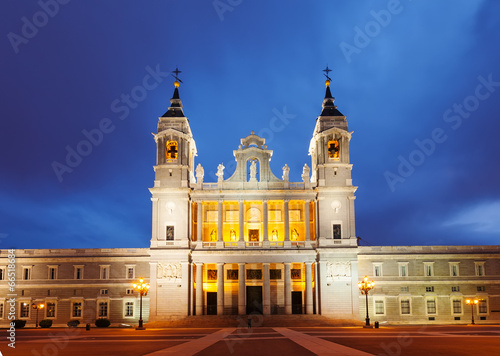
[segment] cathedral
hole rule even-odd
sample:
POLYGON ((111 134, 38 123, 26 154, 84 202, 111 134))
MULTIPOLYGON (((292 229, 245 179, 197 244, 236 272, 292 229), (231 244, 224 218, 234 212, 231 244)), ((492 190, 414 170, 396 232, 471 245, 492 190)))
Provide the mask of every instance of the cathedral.
MULTIPOLYGON (((43 319, 52 319, 55 325, 65 325, 70 319, 92 324, 97 318, 107 318, 114 324, 136 324, 139 317, 139 295, 131 285, 141 276, 151 285, 143 304, 145 321, 160 321, 197 315, 298 314, 317 314, 332 318, 364 320, 367 306, 372 320, 406 324, 439 323, 468 323, 473 311, 479 323, 500 322, 500 246, 358 246, 355 230, 355 187, 352 182, 349 149, 351 135, 346 118, 335 105, 328 76, 320 114, 311 128, 312 134, 309 147, 310 164, 304 164, 300 182, 290 182, 288 165, 273 173, 269 163, 273 152, 262 137, 250 132, 233 151, 236 164, 235 172, 227 172, 222 164, 217 168, 217 182, 204 182, 204 168, 194 162, 198 150, 179 93, 179 81, 175 81, 169 108, 159 119, 154 138, 156 145, 155 181, 150 189, 152 205, 152 234, 149 248, 125 249, 81 249, 15 250, 16 290, 8 289, 7 283, 0 284, 0 326, 8 324, 8 313, 14 311, 16 318, 35 323, 35 310, 29 306, 44 303, 43 319), (365 275, 376 283, 367 298, 359 292, 358 283, 365 275), (476 304, 468 308, 465 300, 475 300, 476 304)), ((6 282, 11 263, 8 250, 0 253, 0 280, 6 282)))

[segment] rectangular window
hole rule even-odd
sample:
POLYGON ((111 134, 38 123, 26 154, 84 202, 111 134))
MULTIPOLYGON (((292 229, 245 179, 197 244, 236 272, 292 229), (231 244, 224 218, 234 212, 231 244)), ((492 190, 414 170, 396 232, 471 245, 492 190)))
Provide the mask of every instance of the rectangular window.
POLYGON ((399 266, 399 276, 402 277, 407 277, 408 275, 408 263, 400 263, 399 266))
POLYGON ((0 280, 4 280, 5 278, 5 268, 0 268, 0 280))
POLYGON ((101 289, 100 292, 101 295, 108 295, 108 289, 101 289))
POLYGON ((84 271, 83 266, 74 266, 74 279, 79 280, 83 279, 83 273, 84 271))
POLYGON ((98 316, 101 318, 104 318, 108 316, 108 302, 99 302, 98 316))
POLYGON ((23 270, 23 279, 26 280, 30 280, 31 278, 31 267, 24 267, 23 270))
POLYGON ((484 292, 485 290, 485 286, 477 286, 477 291, 480 292, 484 292))
POLYGON ((281 269, 270 269, 270 280, 281 280, 281 269))
POLYGON ((382 276, 382 265, 380 264, 374 264, 373 269, 374 272, 373 273, 375 277, 379 277, 382 276))
POLYGON ((481 314, 486 314, 488 313, 487 300, 485 299, 480 299, 478 305, 478 313, 481 314))
POLYGON ((80 302, 74 302, 72 306, 72 317, 75 318, 80 318, 82 315, 82 303, 80 302))
POLYGON ((426 288, 426 292, 434 292, 434 286, 427 286, 426 288))
POLYGON ((455 277, 459 276, 459 264, 455 262, 454 263, 450 263, 450 276, 455 277))
POLYGON ((452 301, 453 307, 453 314, 461 314, 462 312, 462 301, 459 299, 455 299, 452 301))
POLYGON ((341 239, 341 225, 339 224, 333 224, 333 238, 336 239, 341 239))
POLYGON ((127 266, 126 269, 127 267, 126 271, 127 275, 127 279, 134 279, 135 277, 135 267, 131 266, 127 266))
POLYGON ((436 303, 435 299, 427 299, 427 314, 436 314, 436 303))
POLYGON ((48 279, 54 280, 57 279, 57 267, 49 267, 48 274, 48 279))
POLYGON ((410 313, 410 300, 408 299, 405 299, 401 300, 401 314, 404 315, 409 315, 410 313))
POLYGON ((20 317, 23 318, 29 318, 30 314, 30 307, 29 303, 21 303, 20 308, 20 317))
POLYGON ((401 292, 408 292, 409 291, 409 287, 408 286, 404 286, 400 288, 401 292))
POLYGON ((0 303, 0 319, 3 319, 3 305, 4 307, 3 303, 0 303))
POLYGON ((384 313, 384 301, 382 300, 375 300, 375 314, 379 315, 383 315, 384 313))
POLYGON ((100 279, 109 279, 109 273, 110 267, 108 266, 100 266, 100 279))
POLYGON ((460 290, 459 286, 452 286, 451 289, 452 292, 459 292, 460 290))
POLYGON ((174 240, 174 226, 168 225, 170 226, 166 226, 166 240, 174 240))
POLYGON ((427 277, 433 276, 434 274, 433 266, 433 262, 427 262, 429 263, 424 262, 424 275, 427 277))
POLYGON ((484 266, 484 262, 475 262, 475 270, 476 276, 484 276, 485 274, 484 266))
POLYGON ((133 317, 134 315, 134 302, 126 302, 125 305, 125 317, 133 317))
POLYGON ((126 288, 126 294, 129 295, 133 295, 134 291, 132 288, 128 288, 127 290, 126 288))
POLYGON ((55 303, 52 302, 48 302, 46 306, 46 317, 49 318, 55 318, 55 314, 56 308, 55 303))

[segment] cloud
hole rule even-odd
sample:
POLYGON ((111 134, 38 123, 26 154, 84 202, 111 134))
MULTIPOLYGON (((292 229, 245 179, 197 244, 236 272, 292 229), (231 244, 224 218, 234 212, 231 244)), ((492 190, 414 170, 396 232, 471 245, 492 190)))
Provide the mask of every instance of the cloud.
POLYGON ((491 202, 484 202, 468 208, 464 209, 443 223, 443 227, 461 227, 468 229, 472 232, 491 233, 500 233, 500 201, 495 201, 491 202))

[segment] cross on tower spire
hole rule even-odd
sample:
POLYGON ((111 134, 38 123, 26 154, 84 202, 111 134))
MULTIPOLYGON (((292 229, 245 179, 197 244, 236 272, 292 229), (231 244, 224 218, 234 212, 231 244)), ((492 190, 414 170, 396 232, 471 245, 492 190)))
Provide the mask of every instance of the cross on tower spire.
POLYGON ((323 70, 323 72, 327 73, 325 74, 324 74, 328 81, 331 81, 331 78, 329 76, 329 72, 333 71, 330 69, 329 68, 327 64, 326 69, 323 70))

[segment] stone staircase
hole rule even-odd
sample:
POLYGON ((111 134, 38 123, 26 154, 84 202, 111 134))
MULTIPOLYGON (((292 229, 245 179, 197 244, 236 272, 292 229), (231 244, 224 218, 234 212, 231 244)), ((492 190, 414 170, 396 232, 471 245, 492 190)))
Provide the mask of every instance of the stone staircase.
MULTIPOLYGON (((251 314, 252 323, 252 327, 337 327, 360 326, 364 325, 363 321, 348 319, 335 319, 320 315, 269 315, 251 314)), ((210 328, 233 327, 242 327, 247 328, 248 323, 248 319, 247 315, 224 315, 220 316, 214 315, 205 315, 201 316, 192 316, 178 319, 174 318, 164 321, 155 321, 144 324, 148 328, 210 328)))

